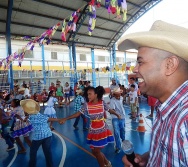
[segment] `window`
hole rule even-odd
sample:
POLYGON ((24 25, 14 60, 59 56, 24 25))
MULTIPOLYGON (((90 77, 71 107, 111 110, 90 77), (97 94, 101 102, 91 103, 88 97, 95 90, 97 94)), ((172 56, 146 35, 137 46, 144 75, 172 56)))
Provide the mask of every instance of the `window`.
POLYGON ((122 57, 116 57, 116 62, 122 62, 120 63, 124 62, 124 58, 122 57))
MULTIPOLYGON (((31 50, 26 50, 25 53, 24 58, 34 58, 33 51, 31 50)), ((18 51, 19 55, 23 50, 21 49, 19 49, 18 51)))
POLYGON ((80 61, 86 61, 86 54, 80 54, 80 61))
POLYGON ((57 60, 57 52, 51 52, 51 59, 53 60, 57 60))
POLYGON ((103 62, 105 62, 105 56, 98 56, 98 61, 103 62))

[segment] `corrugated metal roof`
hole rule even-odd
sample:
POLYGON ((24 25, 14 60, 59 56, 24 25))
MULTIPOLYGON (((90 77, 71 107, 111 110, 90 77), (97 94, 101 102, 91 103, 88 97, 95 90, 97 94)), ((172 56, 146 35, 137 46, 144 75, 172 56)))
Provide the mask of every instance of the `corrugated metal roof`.
MULTIPOLYGON (((87 2, 82 0, 40 0, 36 1, 26 0, 14 0, 12 12, 11 23, 11 34, 13 38, 17 36, 23 37, 24 36, 30 36, 34 37, 39 36, 45 31, 49 28, 54 25, 58 22, 69 16, 78 9, 87 5, 87 2)), ((130 26, 140 17, 152 7, 162 0, 127 0, 127 5, 128 9, 126 22, 123 22, 122 19, 118 19, 116 14, 109 14, 105 6, 105 0, 101 0, 101 8, 96 8, 97 13, 97 17, 96 26, 90 37, 88 34, 88 24, 89 16, 83 21, 82 25, 77 33, 74 38, 69 38, 70 33, 66 36, 70 43, 73 39, 78 46, 84 46, 100 48, 110 48, 126 30, 130 26)), ((6 20, 8 4, 8 0, 0 0, 0 34, 5 36, 6 32, 6 20)), ((52 42, 56 42, 60 43, 65 44, 61 39, 61 25, 58 30, 52 38, 52 42)), ((81 24, 79 21, 77 25, 81 24)))

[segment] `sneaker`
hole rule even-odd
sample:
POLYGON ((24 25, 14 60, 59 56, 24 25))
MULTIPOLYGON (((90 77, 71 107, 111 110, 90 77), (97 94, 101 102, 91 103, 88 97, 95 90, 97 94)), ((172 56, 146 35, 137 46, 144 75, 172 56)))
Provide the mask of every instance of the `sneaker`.
POLYGON ((146 117, 146 118, 153 119, 153 116, 149 115, 147 116, 146 117))
POLYGON ((12 147, 8 147, 6 150, 7 152, 16 148, 13 146, 12 147))
POLYGON ((120 149, 116 149, 115 152, 115 153, 119 154, 117 153, 120 153, 120 149))
POLYGON ((87 131, 89 129, 87 128, 83 128, 83 131, 87 131))
POLYGON ((75 129, 76 130, 80 129, 78 127, 73 125, 73 126, 75 129))
POLYGON ((18 154, 25 154, 26 152, 26 150, 20 150, 19 149, 18 154))

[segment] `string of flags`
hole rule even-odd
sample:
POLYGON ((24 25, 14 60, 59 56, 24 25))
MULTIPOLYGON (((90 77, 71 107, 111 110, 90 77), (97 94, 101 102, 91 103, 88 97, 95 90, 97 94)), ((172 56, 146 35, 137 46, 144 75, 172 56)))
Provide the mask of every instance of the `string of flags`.
MULTIPOLYGON (((90 68, 81 70, 77 70, 75 71, 74 69, 66 70, 50 70, 50 71, 64 73, 76 73, 74 72, 81 73, 85 73, 83 74, 87 73, 100 72, 108 73, 106 72, 123 72, 127 71, 132 72, 134 68, 135 67, 131 65, 131 62, 126 62, 128 63, 125 63, 121 65, 117 65, 110 67, 109 66, 97 68, 94 69, 90 68)), ((23 73, 24 71, 27 72, 27 71, 31 72, 31 70, 25 70, 27 69, 22 69, 23 73)), ((32 70, 33 71, 44 72, 41 70, 32 70)), ((45 69, 46 73, 50 72, 46 70, 45 69)))
MULTIPOLYGON (((21 67, 26 51, 29 50, 33 51, 34 48, 36 43, 38 43, 40 47, 44 44, 50 44, 52 38, 59 27, 61 24, 62 26, 61 37, 62 41, 66 42, 66 38, 67 34, 71 31, 75 32, 78 20, 80 14, 80 10, 85 6, 82 7, 75 11, 69 16, 56 24, 44 32, 39 36, 38 37, 34 37, 26 36, 21 39, 26 40, 30 40, 30 41, 26 46, 22 48, 20 53, 16 52, 8 56, 0 61, 0 68, 3 67, 5 71, 5 69, 9 69, 11 64, 14 60, 18 60, 18 66, 20 66, 21 67), (69 21, 67 23, 66 20, 68 18, 69 21)), ((105 0, 105 9, 106 7, 108 13, 117 14, 117 18, 121 19, 121 11, 123 14, 123 21, 126 21, 127 7, 127 5, 126 0, 105 0)), ((96 24, 97 15, 96 8, 100 8, 101 6, 101 0, 92 0, 88 3, 89 7, 89 16, 88 31, 88 35, 90 35, 91 36, 96 24)))

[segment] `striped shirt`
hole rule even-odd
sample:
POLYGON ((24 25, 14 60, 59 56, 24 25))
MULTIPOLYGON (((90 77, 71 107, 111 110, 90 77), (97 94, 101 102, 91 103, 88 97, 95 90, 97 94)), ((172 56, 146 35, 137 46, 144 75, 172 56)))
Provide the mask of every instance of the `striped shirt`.
POLYGON ((188 165, 188 81, 185 81, 164 103, 160 104, 158 101, 157 106, 158 106, 156 118, 152 130, 152 136, 150 152, 150 157, 148 162, 147 167, 187 167, 188 165))

